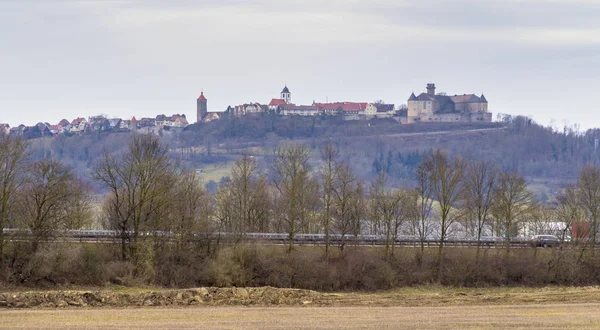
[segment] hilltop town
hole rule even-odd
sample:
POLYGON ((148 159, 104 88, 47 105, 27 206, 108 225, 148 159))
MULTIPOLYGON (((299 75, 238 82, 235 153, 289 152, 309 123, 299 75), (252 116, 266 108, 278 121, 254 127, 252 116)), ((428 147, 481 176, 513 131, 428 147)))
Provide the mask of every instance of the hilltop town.
MULTIPOLYGON (((309 105, 297 105, 292 102, 292 94, 287 85, 282 89, 279 98, 273 98, 267 103, 252 102, 228 107, 222 110, 208 111, 208 100, 203 91, 196 101, 196 123, 204 123, 236 116, 242 116, 255 113, 273 113, 282 116, 335 116, 344 120, 368 120, 378 118, 390 118, 401 124, 413 124, 426 122, 485 123, 492 121, 492 114, 488 109, 488 102, 484 95, 478 96, 474 94, 450 95, 443 93, 435 94, 436 86, 432 82, 426 85, 426 91, 416 95, 412 92, 406 103, 398 106, 381 101, 371 102, 359 102, 349 101, 320 103, 314 102, 309 105)), ((153 117, 144 117, 137 119, 108 118, 104 116, 78 117, 72 120, 62 119, 56 124, 41 122, 33 126, 20 125, 12 128, 7 124, 0 124, 0 132, 11 135, 33 138, 63 134, 78 134, 84 132, 123 132, 134 131, 145 134, 159 134, 167 131, 179 131, 191 124, 184 114, 174 114, 170 116, 162 114, 153 117)))
POLYGON ((273 98, 268 104, 250 103, 229 107, 222 111, 208 111, 206 95, 202 92, 197 101, 197 122, 207 122, 232 116, 239 116, 251 113, 264 112, 275 112, 280 115, 285 116, 339 116, 346 120, 367 120, 375 118, 392 118, 403 124, 409 124, 423 122, 491 122, 493 116, 488 110, 488 102, 484 95, 478 96, 474 94, 450 95, 443 93, 435 94, 436 85, 431 83, 426 86, 426 91, 417 96, 412 92, 406 103, 398 106, 381 102, 354 102, 346 101, 342 102, 322 103, 314 102, 310 105, 297 105, 292 102, 292 93, 286 84, 280 94, 280 98, 273 98))

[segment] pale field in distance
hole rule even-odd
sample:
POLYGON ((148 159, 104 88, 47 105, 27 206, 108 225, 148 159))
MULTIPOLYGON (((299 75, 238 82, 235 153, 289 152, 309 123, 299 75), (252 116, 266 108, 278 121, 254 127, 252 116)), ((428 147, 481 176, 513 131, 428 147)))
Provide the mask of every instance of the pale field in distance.
POLYGON ((600 304, 554 304, 542 305, 524 305, 422 307, 215 307, 98 309, 34 310, 7 310, 0 312, 0 328, 20 328, 69 329, 82 328, 93 329, 122 328, 195 328, 218 329, 410 329, 452 328, 458 329, 485 328, 572 329, 600 328, 600 304))

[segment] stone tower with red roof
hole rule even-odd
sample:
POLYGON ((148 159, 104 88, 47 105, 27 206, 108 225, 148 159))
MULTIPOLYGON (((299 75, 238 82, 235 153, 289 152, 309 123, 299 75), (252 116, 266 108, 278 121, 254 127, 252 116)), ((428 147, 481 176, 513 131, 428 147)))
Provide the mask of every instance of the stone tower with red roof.
POLYGON ((207 98, 203 95, 202 91, 201 94, 197 100, 197 123, 201 122, 208 112, 207 109, 207 98))

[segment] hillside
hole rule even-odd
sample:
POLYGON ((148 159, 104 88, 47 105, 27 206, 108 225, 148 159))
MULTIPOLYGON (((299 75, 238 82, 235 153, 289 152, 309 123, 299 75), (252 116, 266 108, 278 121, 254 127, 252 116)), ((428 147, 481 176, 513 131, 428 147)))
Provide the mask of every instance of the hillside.
MULTIPOLYGON (((396 181, 398 185, 409 185, 414 168, 420 161, 423 154, 435 149, 443 149, 469 159, 488 159, 505 169, 517 169, 527 177, 531 186, 537 191, 542 199, 556 188, 574 179, 582 166, 587 163, 598 164, 600 159, 597 149, 600 131, 591 129, 583 134, 567 127, 561 132, 540 125, 524 117, 507 117, 500 123, 441 123, 402 125, 393 120, 349 121, 327 118, 282 117, 265 114, 191 125, 180 133, 165 134, 162 139, 170 145, 173 157, 179 157, 186 167, 204 169, 205 182, 216 181, 228 173, 229 164, 242 152, 249 151, 268 163, 272 150, 282 143, 304 143, 313 149, 313 163, 317 166, 320 146, 325 139, 335 141, 343 156, 363 179, 370 179, 376 171, 384 168, 396 181)), ((32 140, 33 158, 52 157, 60 159, 76 169, 80 175, 86 176, 87 172, 104 150, 118 153, 126 144, 130 134, 103 134, 94 133, 73 137, 62 136, 55 138, 32 140)))

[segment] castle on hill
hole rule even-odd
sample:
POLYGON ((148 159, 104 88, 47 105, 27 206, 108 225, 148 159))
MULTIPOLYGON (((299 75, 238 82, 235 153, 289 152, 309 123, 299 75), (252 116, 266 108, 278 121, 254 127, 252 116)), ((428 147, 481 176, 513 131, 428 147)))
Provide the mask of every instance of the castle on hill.
POLYGON ((481 98, 474 94, 468 94, 448 96, 444 93, 438 94, 435 93, 435 84, 429 83, 426 88, 427 92, 423 92, 417 96, 412 92, 407 102, 407 106, 406 123, 427 122, 491 122, 492 118, 492 114, 488 110, 488 101, 482 93, 481 98))
POLYGON ((379 118, 392 118, 403 124, 426 122, 491 122, 493 116, 488 110, 488 102, 484 95, 467 94, 448 96, 444 93, 435 94, 435 84, 431 83, 426 86, 426 91, 417 96, 412 92, 406 104, 397 107, 393 104, 387 104, 380 102, 353 102, 349 101, 320 103, 314 102, 310 105, 297 105, 292 102, 292 94, 287 85, 281 90, 279 98, 272 98, 268 105, 254 102, 229 107, 221 111, 208 111, 207 99, 202 91, 197 100, 197 122, 207 122, 224 118, 228 116, 240 116, 253 113, 264 112, 270 112, 285 116, 338 116, 346 120, 355 120, 379 118))

